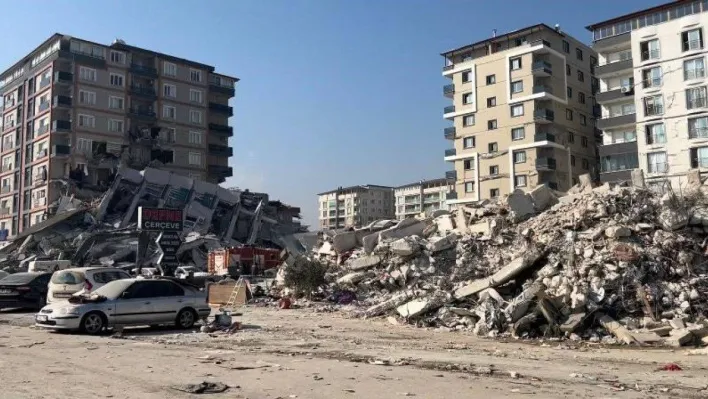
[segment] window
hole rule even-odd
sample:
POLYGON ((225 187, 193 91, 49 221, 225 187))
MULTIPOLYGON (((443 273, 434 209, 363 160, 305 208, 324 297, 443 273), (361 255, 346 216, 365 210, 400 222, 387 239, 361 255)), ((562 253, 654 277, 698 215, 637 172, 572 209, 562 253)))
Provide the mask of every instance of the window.
POLYGON ((523 91, 523 81, 515 81, 511 83, 511 92, 514 93, 519 93, 523 91))
POLYGON ((110 119, 108 122, 108 130, 111 132, 123 132, 124 122, 121 120, 116 120, 110 119))
POLYGON ((527 184, 527 176, 523 175, 518 175, 520 176, 515 176, 514 181, 515 179, 515 187, 525 187, 527 184))
POLYGON ((579 114, 579 121, 581 126, 587 126, 587 119, 585 115, 581 114, 579 114))
POLYGON ((589 161, 587 159, 583 158, 582 161, 582 167, 584 170, 588 170, 589 168, 589 161))
POLYGON ((111 62, 118 64, 125 64, 125 54, 121 52, 114 51, 110 51, 110 56, 111 62))
POLYGON ((642 42, 640 44, 641 57, 641 61, 645 61, 649 60, 658 59, 660 58, 660 47, 658 38, 653 40, 642 42))
POLYGON ((487 107, 492 107, 496 106, 496 97, 489 97, 491 98, 487 98, 487 107))
POLYGON ((655 96, 645 97, 643 100, 644 104, 644 108, 645 116, 649 116, 662 115, 663 113, 663 95, 657 95, 655 96))
POLYGON ((703 108, 707 106, 706 101, 708 94, 705 86, 698 87, 692 88, 686 90, 686 105, 687 109, 703 108))
POLYGON ((110 85, 114 86, 123 87, 124 83, 124 77, 123 75, 111 73, 110 76, 110 85))
POLYGON ((691 168, 708 168, 708 147, 700 147, 696 148, 690 148, 691 164, 691 168))
POLYGON ((588 147, 588 141, 587 137, 583 136, 581 138, 581 146, 584 147, 588 147))
POLYGON ((576 58, 579 60, 583 60, 583 51, 581 49, 577 48, 576 49, 576 58))
POLYGON ((189 164, 192 165, 201 165, 202 161, 201 160, 201 153, 195 152, 189 152, 189 164))
POLYGON ((513 157, 515 165, 516 164, 525 163, 526 161, 526 152, 524 151, 516 151, 518 152, 514 152, 514 157, 513 157))
POLYGON ((565 65, 566 69, 566 75, 569 76, 571 75, 571 66, 568 64, 565 65))
POLYGON ((524 127, 518 127, 516 128, 512 128, 511 132, 511 136, 512 140, 521 140, 525 138, 525 131, 524 127))
POLYGON ((497 121, 496 119, 494 120, 489 120, 488 123, 488 130, 492 130, 497 129, 497 121))
POLYGON ((564 52, 566 53, 570 53, 570 43, 565 40, 563 40, 562 43, 562 47, 564 52))
POLYGON ((465 115, 463 118, 463 125, 464 127, 469 126, 471 126, 475 124, 475 115, 473 114, 469 115, 465 115))
POLYGON ((500 193, 499 189, 490 189, 490 198, 495 198, 499 197, 500 193))
POLYGON ((200 132, 194 131, 190 131, 189 134, 189 143, 192 144, 202 144, 203 136, 204 135, 200 132))
POLYGON ((190 122, 198 124, 201 124, 202 122, 202 112, 197 110, 190 110, 190 122))
POLYGON ((472 104, 473 100, 473 93, 464 93, 462 97, 463 104, 468 105, 468 104, 472 104))
POLYGON ((570 160, 571 166, 575 166, 576 164, 576 160, 575 155, 571 155, 570 160))
POLYGON ((614 144, 621 143, 632 142, 636 141, 636 133, 633 131, 617 131, 613 132, 607 132, 604 140, 605 144, 614 144))
POLYGON ((572 89, 571 87, 567 87, 567 95, 568 99, 571 99, 572 97, 572 93, 573 95, 572 89))
POLYGON ((586 104, 586 100, 585 95, 583 92, 578 92, 578 100, 580 104, 586 104))
POLYGON ((708 138, 708 117, 699 117, 697 118, 692 118, 688 119, 688 125, 689 137, 690 139, 699 138, 708 138))
POLYGON ((90 81, 96 81, 97 79, 97 74, 95 69, 85 67, 81 66, 79 69, 79 76, 81 80, 90 81))
POLYGON ((523 116, 524 114, 524 109, 523 104, 519 104, 515 105, 512 105, 511 108, 511 115, 512 117, 516 117, 523 116))
POLYGON ((475 168, 474 160, 470 159, 466 159, 468 160, 464 160, 463 165, 464 170, 468 171, 470 170, 474 170, 475 168))
POLYGON ((175 64, 167 62, 163 62, 163 74, 169 76, 177 76, 177 68, 175 64))
POLYGON ((475 137, 473 136, 469 137, 465 137, 463 140, 463 148, 474 148, 475 146, 475 137))
POLYGON ((474 182, 466 182, 465 185, 465 192, 468 193, 472 193, 475 191, 474 186, 475 188, 474 182))
POLYGON ((163 117, 166 118, 171 119, 175 119, 176 117, 176 108, 172 106, 164 105, 163 108, 163 117))
POLYGON ((662 83, 662 72, 661 67, 657 66, 652 68, 642 70, 642 81, 645 88, 660 87, 662 83))
POLYGON ((684 71, 684 80, 701 79, 705 77, 705 68, 704 57, 699 57, 701 58, 697 58, 684 61, 683 65, 684 71))
POLYGON ((495 176, 499 174, 499 169, 498 165, 491 165, 489 168, 489 173, 491 176, 495 176))
POLYGON ((87 127, 94 128, 95 126, 95 117, 90 115, 85 115, 79 114, 78 116, 79 122, 79 126, 83 127, 87 127))
POLYGON ((92 150, 92 140, 88 139, 79 138, 77 142, 77 149, 81 152, 88 152, 92 150))
POLYGON ((573 132, 568 132, 568 142, 572 144, 573 143, 575 142, 575 137, 573 132))
POLYGON ((164 84, 163 87, 163 94, 165 97, 169 97, 174 98, 177 96, 177 89, 175 85, 169 84, 164 84))
POLYGON ((662 144, 666 143, 667 139, 665 131, 664 123, 658 123, 656 124, 645 125, 646 139, 646 144, 662 144))
POLYGON ((190 80, 193 82, 202 82, 202 71, 193 69, 190 69, 190 80))
POLYGON ((461 73, 462 82, 465 83, 470 82, 471 71, 465 71, 461 73))
POLYGON ((652 152, 647 154, 647 167, 649 173, 668 173, 667 152, 652 152))
POLYGON ((566 119, 570 121, 574 120, 573 119, 573 111, 570 109, 566 109, 566 119))
POLYGON ((578 70, 577 73, 577 77, 579 82, 584 82, 584 73, 582 71, 578 70))
POLYGON ((190 89, 190 101, 192 102, 199 103, 199 104, 203 103, 203 92, 200 90, 190 89))
POLYGON ((517 70, 522 68, 522 62, 520 57, 518 57, 510 59, 510 66, 511 70, 517 70))
POLYGON ((96 94, 97 93, 88 91, 80 90, 79 93, 79 103, 85 105, 96 105, 96 94))
POLYGON ((124 98, 120 97, 115 97, 111 96, 110 98, 109 96, 109 108, 121 110, 124 109, 124 98))
POLYGON ((703 49, 703 45, 702 28, 694 29, 684 32, 683 31, 681 35, 682 45, 683 51, 691 51, 703 49))
POLYGON ((492 153, 497 152, 498 152, 498 144, 495 142, 493 142, 488 144, 488 152, 492 153))
POLYGON ((486 76, 486 84, 488 85, 495 84, 496 82, 496 80, 495 75, 490 75, 486 76))
POLYGON ((176 129, 174 128, 163 128, 160 133, 159 135, 160 139, 168 143, 172 143, 176 142, 176 129))

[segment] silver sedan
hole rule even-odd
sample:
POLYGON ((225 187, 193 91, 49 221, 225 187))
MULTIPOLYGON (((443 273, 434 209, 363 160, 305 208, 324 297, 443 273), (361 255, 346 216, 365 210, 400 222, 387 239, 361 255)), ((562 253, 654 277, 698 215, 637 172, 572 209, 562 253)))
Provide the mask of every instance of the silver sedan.
POLYGON ((187 285, 181 284, 169 279, 125 279, 113 281, 99 288, 88 296, 75 296, 66 302, 58 302, 45 306, 35 315, 35 322, 38 327, 57 330, 77 330, 89 334, 98 334, 106 328, 117 326, 160 325, 168 324, 187 329, 193 327, 196 322, 209 316, 210 312, 205 293, 187 285))

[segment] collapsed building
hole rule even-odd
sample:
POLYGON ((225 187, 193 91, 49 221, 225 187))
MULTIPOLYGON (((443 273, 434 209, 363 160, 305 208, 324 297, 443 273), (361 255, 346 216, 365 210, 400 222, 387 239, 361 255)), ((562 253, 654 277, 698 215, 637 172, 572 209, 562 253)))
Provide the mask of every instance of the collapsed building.
POLYGON ((160 248, 151 240, 143 249, 138 245, 141 232, 137 228, 138 208, 143 207, 182 209, 184 214, 183 243, 177 254, 181 263, 192 264, 205 270, 209 250, 245 244, 299 252, 303 249, 292 236, 307 229, 299 223, 300 209, 269 199, 268 194, 226 188, 166 171, 149 167, 141 171, 123 167, 118 169, 112 182, 104 193, 94 201, 80 200, 80 196, 63 196, 53 204, 53 216, 8 239, 7 245, 0 250, 0 268, 21 269, 27 260, 58 259, 71 259, 76 266, 96 264, 106 265, 133 264, 140 258, 144 266, 159 263, 160 248))

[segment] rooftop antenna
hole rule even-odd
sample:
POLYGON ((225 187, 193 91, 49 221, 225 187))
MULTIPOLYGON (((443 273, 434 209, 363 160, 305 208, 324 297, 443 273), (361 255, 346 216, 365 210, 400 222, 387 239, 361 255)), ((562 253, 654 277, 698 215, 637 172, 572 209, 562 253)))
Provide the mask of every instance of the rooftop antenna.
POLYGON ((555 30, 558 32, 560 32, 560 26, 559 24, 555 24, 555 30))
POLYGON ((493 29, 492 36, 494 39, 497 35, 497 29, 493 29))

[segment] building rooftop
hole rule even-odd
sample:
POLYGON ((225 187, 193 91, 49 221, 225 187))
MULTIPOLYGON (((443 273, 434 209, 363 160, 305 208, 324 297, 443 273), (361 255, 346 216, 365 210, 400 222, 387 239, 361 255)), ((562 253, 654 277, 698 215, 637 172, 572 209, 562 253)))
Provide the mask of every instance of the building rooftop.
POLYGON ((447 185, 448 183, 448 179, 444 178, 438 178, 436 179, 422 180, 420 181, 395 187, 395 189, 400 189, 407 188, 424 185, 429 185, 433 186, 442 185, 447 185))
POLYGON ((529 33, 547 30, 564 37, 566 35, 544 23, 540 24, 537 24, 498 35, 467 45, 441 53, 442 56, 448 56, 463 51, 475 49, 488 44, 492 42, 496 42, 506 40, 529 33))
POLYGON ((586 26, 586 30, 593 31, 598 28, 603 26, 612 24, 644 15, 653 13, 671 8, 682 3, 689 3, 697 1, 695 0, 676 0, 669 2, 649 8, 647 8, 607 20, 595 23, 591 25, 586 26))
POLYGON ((389 186, 376 185, 372 184, 366 184, 362 185, 358 185, 346 187, 340 187, 336 189, 316 194, 319 196, 333 193, 338 192, 344 191, 363 190, 361 191, 372 189, 388 189, 393 190, 393 187, 389 186))

